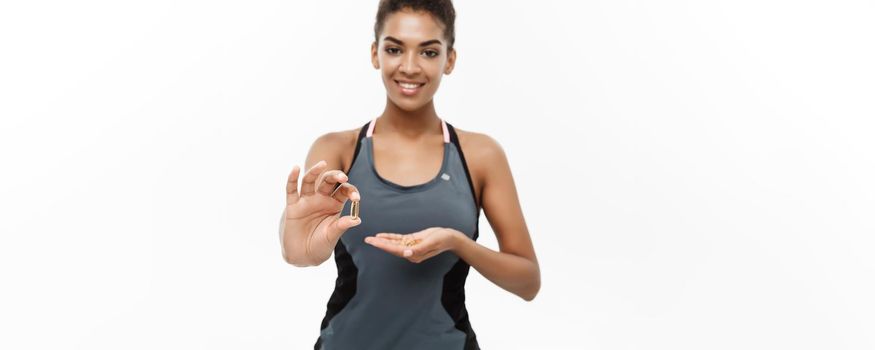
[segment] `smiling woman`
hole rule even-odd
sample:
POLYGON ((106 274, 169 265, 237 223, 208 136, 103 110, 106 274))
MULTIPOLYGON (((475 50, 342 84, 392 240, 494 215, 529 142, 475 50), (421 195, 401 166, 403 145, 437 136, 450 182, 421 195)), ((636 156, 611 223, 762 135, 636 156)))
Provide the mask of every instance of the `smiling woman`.
POLYGON ((454 35, 453 23, 455 18, 455 13, 450 2, 433 1, 403 2, 383 1, 379 10, 375 27, 375 40, 371 47, 373 67, 381 70, 383 81, 387 88, 389 99, 403 109, 412 110, 421 108, 424 102, 430 103, 439 85, 442 75, 451 73, 455 62, 454 35))
POLYGON ((315 350, 352 349, 480 349, 465 303, 465 281, 471 266, 498 286, 530 302, 540 290, 540 272, 534 249, 524 220, 507 158, 497 142, 485 134, 458 130, 436 114, 433 99, 443 76, 451 74, 456 60, 454 24, 455 12, 451 1, 381 1, 374 28, 375 40, 371 46, 372 65, 379 70, 386 89, 386 105, 382 114, 358 128, 324 134, 315 141, 308 154, 305 174, 298 192, 299 167, 294 166, 287 185, 287 204, 280 222, 280 237, 284 260, 296 266, 317 266, 334 254, 338 276, 315 346, 315 350), (477 243, 480 210, 486 214, 502 250, 497 252, 477 243))

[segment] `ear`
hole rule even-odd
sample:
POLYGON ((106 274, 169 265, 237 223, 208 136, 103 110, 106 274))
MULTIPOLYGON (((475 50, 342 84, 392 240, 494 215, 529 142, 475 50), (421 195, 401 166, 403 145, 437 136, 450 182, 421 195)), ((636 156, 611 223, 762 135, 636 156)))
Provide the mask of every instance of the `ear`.
POLYGON ((446 66, 444 72, 444 74, 449 75, 452 71, 454 68, 455 63, 457 54, 455 48, 452 48, 448 53, 446 66))
POLYGON ((371 56, 372 64, 375 69, 380 69, 379 61, 378 56, 378 45, 376 41, 374 41, 371 46, 371 56))

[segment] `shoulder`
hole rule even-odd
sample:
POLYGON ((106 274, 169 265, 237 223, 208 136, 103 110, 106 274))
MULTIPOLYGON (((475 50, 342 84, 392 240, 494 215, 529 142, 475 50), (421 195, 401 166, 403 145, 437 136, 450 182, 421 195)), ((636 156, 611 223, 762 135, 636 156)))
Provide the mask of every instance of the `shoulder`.
POLYGON ((454 127, 455 131, 458 136, 460 146, 470 173, 472 184, 475 189, 475 197, 478 203, 482 203, 481 200, 484 190, 489 184, 489 179, 504 178, 505 173, 509 174, 509 167, 504 150, 500 143, 494 138, 484 133, 462 130, 454 127))
POLYGON ((456 127, 455 130, 458 136, 460 145, 463 149, 466 159, 470 163, 481 163, 485 162, 487 166, 496 162, 502 161, 506 158, 504 150, 499 141, 491 136, 484 133, 462 130, 456 127))
POLYGON ((329 165, 328 169, 347 169, 351 160, 357 138, 361 127, 351 129, 327 132, 318 136, 312 144, 306 167, 307 169, 320 160, 325 160, 329 165))
POLYGON ((354 144, 358 134, 359 130, 358 128, 354 129, 335 131, 327 132, 317 137, 313 144, 323 147, 341 149, 354 144))

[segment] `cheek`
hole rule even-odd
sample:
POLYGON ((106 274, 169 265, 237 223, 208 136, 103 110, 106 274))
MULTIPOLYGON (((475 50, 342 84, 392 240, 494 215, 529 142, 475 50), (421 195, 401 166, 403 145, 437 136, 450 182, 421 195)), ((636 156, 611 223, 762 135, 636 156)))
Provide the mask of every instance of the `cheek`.
POLYGON ((443 76, 443 70, 437 69, 429 74, 429 79, 431 83, 431 85, 430 83, 432 89, 436 89, 438 84, 440 83, 443 76))
POLYGON ((431 77, 436 80, 438 80, 442 78, 447 64, 446 60, 442 60, 439 62, 435 62, 431 70, 430 69, 431 75, 431 77))

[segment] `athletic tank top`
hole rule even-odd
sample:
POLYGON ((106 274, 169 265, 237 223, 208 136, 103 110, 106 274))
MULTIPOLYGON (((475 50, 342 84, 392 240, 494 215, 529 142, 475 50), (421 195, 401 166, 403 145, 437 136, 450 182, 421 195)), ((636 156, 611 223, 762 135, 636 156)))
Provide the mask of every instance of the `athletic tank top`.
MULTIPOLYGON (((464 286, 470 266, 450 250, 417 264, 365 243, 364 238, 380 232, 411 233, 431 227, 453 228, 477 240, 480 205, 476 201, 470 175, 454 127, 441 119, 444 138, 442 163, 439 171, 430 181, 412 186, 402 186, 381 177, 376 171, 372 138, 379 117, 361 127, 352 163, 347 173, 350 183, 357 187, 362 196, 360 211, 362 223, 347 230, 335 246, 334 255, 338 275, 314 350, 389 350, 396 349, 437 350, 471 350, 479 347, 466 310, 464 286)), ((347 201, 341 215, 349 215, 351 202, 347 201)))

